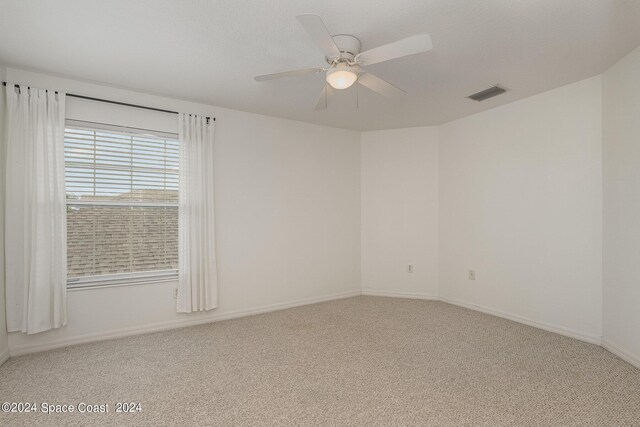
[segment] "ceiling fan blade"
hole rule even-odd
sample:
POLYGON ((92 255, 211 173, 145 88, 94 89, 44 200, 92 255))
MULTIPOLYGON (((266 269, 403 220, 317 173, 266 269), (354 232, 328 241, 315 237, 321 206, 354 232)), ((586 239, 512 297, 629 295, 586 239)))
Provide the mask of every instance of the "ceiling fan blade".
POLYGON ((328 84, 325 85, 316 104, 315 109, 316 111, 323 110, 327 108, 332 97, 334 93, 334 89, 328 84))
POLYGON ((333 39, 322 20, 318 15, 308 14, 303 14, 296 17, 314 42, 320 49, 326 57, 331 57, 331 58, 340 56, 340 52, 333 39))
POLYGON ((431 39, 428 34, 425 33, 412 36, 395 42, 380 46, 358 54, 355 59, 360 65, 368 65, 382 62, 431 50, 433 47, 431 39))
POLYGON ((358 78, 358 82, 364 86, 380 94, 390 98, 407 94, 402 90, 380 78, 368 72, 364 72, 359 74, 358 78))
POLYGON ((322 72, 326 70, 320 68, 304 68, 306 69, 301 69, 270 74, 260 75, 255 77, 255 80, 259 82, 276 79, 287 77, 299 76, 304 75, 322 72))

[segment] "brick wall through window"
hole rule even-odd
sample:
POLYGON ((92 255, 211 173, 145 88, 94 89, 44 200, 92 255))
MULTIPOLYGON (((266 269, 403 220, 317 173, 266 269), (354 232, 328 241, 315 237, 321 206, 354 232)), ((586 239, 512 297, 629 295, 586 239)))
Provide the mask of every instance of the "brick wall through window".
POLYGON ((178 142, 175 135, 69 121, 65 131, 65 166, 67 201, 68 278, 73 279, 110 275, 172 270, 177 270, 178 214, 178 142))

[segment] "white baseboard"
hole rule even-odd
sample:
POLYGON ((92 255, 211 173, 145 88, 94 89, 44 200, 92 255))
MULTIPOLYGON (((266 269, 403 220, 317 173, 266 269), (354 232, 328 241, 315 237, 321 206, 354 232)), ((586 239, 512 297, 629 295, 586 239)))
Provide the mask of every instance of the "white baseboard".
POLYGON ((237 318, 270 312, 301 306, 362 295, 360 289, 344 292, 267 305, 253 308, 220 313, 214 313, 205 317, 199 317, 195 319, 180 319, 114 330, 82 335, 50 342, 38 344, 30 344, 10 347, 7 355, 12 357, 80 344, 106 340, 155 332, 192 326, 237 318))
POLYGON ((0 354, 0 365, 7 361, 10 357, 45 351, 68 346, 131 336, 210 323, 312 304, 362 295, 439 301, 503 318, 593 344, 601 346, 632 365, 640 369, 640 357, 632 354, 603 339, 599 336, 585 334, 566 328, 530 320, 520 316, 478 305, 462 301, 430 294, 401 292, 363 289, 321 296, 262 306, 250 309, 239 310, 202 317, 195 319, 181 319, 84 335, 41 344, 13 346, 0 354))
POLYGON ((465 308, 481 312, 503 318, 544 330, 600 346, 602 343, 602 337, 600 336, 582 333, 568 328, 532 320, 516 315, 499 310, 494 309, 471 303, 445 297, 439 297, 440 301, 465 308))
POLYGON ((479 305, 445 297, 435 295, 419 293, 412 293, 363 289, 362 295, 386 297, 403 298, 429 300, 439 301, 488 314, 558 334, 583 341, 592 344, 600 346, 625 361, 639 369, 640 369, 640 356, 631 353, 605 340, 600 336, 578 332, 571 329, 542 322, 535 321, 513 314, 479 305))
POLYGON ((8 360, 10 356, 10 352, 9 348, 7 348, 1 353, 0 354, 0 366, 1 366, 8 360))
POLYGON ((362 295, 388 297, 431 300, 439 301, 503 318, 562 335, 597 345, 601 345, 602 340, 600 336, 586 334, 567 328, 527 319, 523 317, 509 313, 470 303, 445 297, 429 294, 374 290, 368 289, 363 289, 362 295))
POLYGON ((437 295, 422 293, 410 293, 406 292, 386 291, 377 290, 369 289, 362 289, 362 295, 371 296, 391 297, 396 298, 418 299, 429 300, 439 300, 437 295))
POLYGON ((627 351, 622 349, 608 341, 603 339, 602 342, 602 347, 613 354, 632 365, 639 369, 640 369, 640 356, 634 355, 627 351))

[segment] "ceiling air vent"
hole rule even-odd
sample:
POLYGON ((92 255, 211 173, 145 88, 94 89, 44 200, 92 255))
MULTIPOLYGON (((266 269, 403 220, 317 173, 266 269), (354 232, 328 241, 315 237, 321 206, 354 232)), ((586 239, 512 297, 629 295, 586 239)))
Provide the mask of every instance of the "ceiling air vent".
POLYGON ((476 101, 483 101, 501 94, 505 93, 507 90, 497 85, 494 86, 476 93, 467 97, 476 101))

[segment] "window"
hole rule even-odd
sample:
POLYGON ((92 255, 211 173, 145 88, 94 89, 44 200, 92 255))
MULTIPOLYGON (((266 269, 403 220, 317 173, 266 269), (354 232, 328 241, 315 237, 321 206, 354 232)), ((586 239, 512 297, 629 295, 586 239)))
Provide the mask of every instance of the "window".
POLYGON ((67 121, 65 132, 65 173, 66 179, 68 279, 69 287, 87 286, 94 284, 125 283, 177 276, 178 248, 178 181, 179 149, 177 135, 77 121, 67 121))

